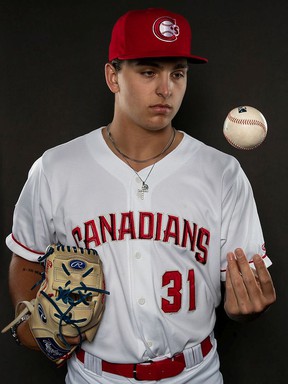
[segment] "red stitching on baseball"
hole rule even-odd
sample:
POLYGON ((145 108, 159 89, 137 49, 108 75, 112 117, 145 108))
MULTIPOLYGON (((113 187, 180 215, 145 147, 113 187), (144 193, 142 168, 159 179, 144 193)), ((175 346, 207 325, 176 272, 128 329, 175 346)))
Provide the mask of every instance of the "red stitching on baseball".
POLYGON ((259 125, 264 131, 266 134, 266 127, 264 123, 260 121, 256 120, 248 119, 240 119, 235 117, 231 115, 231 112, 229 112, 227 117, 231 122, 239 124, 254 125, 259 125))
POLYGON ((265 139, 265 137, 258 143, 252 147, 243 147, 239 145, 238 145, 235 143, 230 139, 226 136, 225 132, 224 131, 224 135, 226 139, 228 142, 229 143, 233 146, 238 149, 245 150, 251 150, 256 148, 262 144, 265 139))

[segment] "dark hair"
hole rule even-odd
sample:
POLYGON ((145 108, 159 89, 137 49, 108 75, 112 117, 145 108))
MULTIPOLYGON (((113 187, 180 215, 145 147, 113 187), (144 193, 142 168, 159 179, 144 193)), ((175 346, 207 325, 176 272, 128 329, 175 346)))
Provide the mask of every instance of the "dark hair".
POLYGON ((121 60, 117 58, 115 60, 114 58, 111 62, 112 66, 114 67, 116 71, 120 71, 121 69, 122 60, 121 60))

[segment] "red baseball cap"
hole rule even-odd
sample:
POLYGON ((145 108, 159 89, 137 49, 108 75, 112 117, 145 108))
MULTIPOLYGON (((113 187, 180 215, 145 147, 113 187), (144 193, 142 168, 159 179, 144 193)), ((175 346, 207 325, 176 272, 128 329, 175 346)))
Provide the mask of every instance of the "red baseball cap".
POLYGON ((124 60, 144 58, 175 57, 182 57, 187 58, 190 63, 207 63, 208 59, 191 54, 191 49, 192 33, 189 23, 182 15, 159 8, 149 8, 144 10, 133 10, 128 12, 121 16, 113 27, 109 51, 109 61, 116 59, 124 60))

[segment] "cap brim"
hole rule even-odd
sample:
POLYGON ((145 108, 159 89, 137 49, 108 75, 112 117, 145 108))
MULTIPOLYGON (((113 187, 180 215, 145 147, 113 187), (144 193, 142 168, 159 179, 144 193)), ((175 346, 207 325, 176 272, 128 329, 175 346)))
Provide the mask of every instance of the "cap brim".
MULTIPOLYGON (((152 56, 146 57, 141 56, 143 55, 137 55, 137 52, 136 54, 130 55, 123 55, 117 59, 121 60, 129 60, 142 59, 147 58, 145 59, 160 58, 166 58, 164 57, 171 58, 177 58, 177 57, 181 58, 185 58, 187 59, 189 63, 196 64, 204 64, 208 62, 208 59, 203 57, 193 55, 187 56, 187 55, 167 56, 159 54, 160 55, 156 54, 152 56)), ((111 61, 112 59, 110 58, 109 60, 111 61)))
POLYGON ((191 55, 191 56, 187 58, 189 63, 196 64, 205 64, 209 61, 207 60, 209 59, 198 56, 191 55))

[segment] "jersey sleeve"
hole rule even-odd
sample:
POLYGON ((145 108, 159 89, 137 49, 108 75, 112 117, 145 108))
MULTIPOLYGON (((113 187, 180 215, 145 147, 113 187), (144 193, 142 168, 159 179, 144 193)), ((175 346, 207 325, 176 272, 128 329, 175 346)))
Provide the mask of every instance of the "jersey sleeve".
POLYGON ((43 170, 42 157, 34 163, 29 172, 27 180, 22 190, 14 210, 12 233, 6 239, 6 244, 10 250, 20 256, 32 261, 37 261, 39 255, 43 254, 49 244, 56 242, 52 214, 50 189, 43 170))
MULTIPOLYGON (((224 196, 222 206, 221 239, 221 280, 226 280, 226 270, 227 262, 226 257, 228 252, 233 252, 237 248, 242 248, 246 254, 248 260, 251 260, 254 254, 259 254, 263 259, 267 267, 272 264, 269 258, 267 257, 263 234, 253 192, 249 180, 237 162, 235 168, 228 171, 224 178, 223 186, 224 196), (226 177, 227 182, 224 181, 226 177)), ((250 261, 252 268, 254 263, 250 261)))

